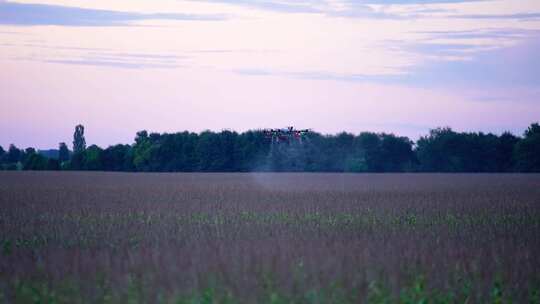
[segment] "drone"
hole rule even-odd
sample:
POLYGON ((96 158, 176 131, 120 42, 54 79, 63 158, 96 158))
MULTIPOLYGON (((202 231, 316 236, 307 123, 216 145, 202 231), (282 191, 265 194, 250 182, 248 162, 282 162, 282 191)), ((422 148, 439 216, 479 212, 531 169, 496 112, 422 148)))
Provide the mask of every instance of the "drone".
POLYGON ((271 139, 273 144, 274 142, 281 143, 290 143, 294 141, 302 142, 303 137, 312 132, 308 129, 297 130, 290 126, 289 127, 280 129, 267 129, 263 130, 266 138, 271 139))

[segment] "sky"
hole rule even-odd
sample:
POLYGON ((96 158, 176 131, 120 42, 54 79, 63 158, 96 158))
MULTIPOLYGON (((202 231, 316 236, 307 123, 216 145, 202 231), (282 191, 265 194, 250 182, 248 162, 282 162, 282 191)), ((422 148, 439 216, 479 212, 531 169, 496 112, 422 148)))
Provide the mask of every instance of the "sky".
POLYGON ((540 121, 540 0, 183 0, 0 0, 0 144, 5 148, 12 143, 19 147, 54 148, 61 142, 71 143, 75 125, 84 124, 87 143, 104 147, 119 143, 132 143, 136 132, 142 130, 153 132, 244 130, 293 126, 312 129, 325 134, 368 131, 392 133, 416 139, 433 128, 449 126, 458 131, 509 132, 519 135, 533 122, 540 121))

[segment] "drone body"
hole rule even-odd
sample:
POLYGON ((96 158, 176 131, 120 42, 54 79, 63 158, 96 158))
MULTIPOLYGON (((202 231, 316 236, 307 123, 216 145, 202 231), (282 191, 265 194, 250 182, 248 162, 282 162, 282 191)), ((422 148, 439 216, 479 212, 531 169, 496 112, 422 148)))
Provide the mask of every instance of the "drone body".
POLYGON ((272 140, 272 143, 276 142, 277 143, 290 143, 296 141, 301 143, 303 138, 311 131, 309 129, 297 130, 290 126, 289 127, 280 129, 264 129, 264 133, 266 137, 272 140))

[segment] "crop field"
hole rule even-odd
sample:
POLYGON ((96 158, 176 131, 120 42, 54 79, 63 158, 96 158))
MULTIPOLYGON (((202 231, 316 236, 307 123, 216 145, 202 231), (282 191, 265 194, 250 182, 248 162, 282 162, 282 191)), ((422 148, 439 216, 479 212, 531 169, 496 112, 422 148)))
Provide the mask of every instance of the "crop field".
POLYGON ((68 172, 0 172, 0 303, 510 303, 540 303, 540 175, 498 174, 151 174, 68 172))

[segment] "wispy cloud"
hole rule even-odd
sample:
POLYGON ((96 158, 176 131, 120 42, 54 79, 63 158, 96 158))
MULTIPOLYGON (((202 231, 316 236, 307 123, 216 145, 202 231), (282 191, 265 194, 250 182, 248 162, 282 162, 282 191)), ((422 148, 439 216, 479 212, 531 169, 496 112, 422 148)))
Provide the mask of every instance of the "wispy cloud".
POLYGON ((404 4, 408 5, 421 4, 438 4, 459 3, 476 2, 480 2, 493 1, 491 0, 347 0, 344 2, 351 3, 374 4, 390 5, 391 4, 404 4))
POLYGON ((430 8, 412 5, 438 4, 459 3, 487 1, 490 0, 348 0, 336 1, 314 0, 305 0, 301 1, 293 0, 191 0, 194 1, 201 1, 242 6, 257 9, 285 13, 308 13, 319 14, 331 17, 354 18, 389 19, 405 19, 421 17, 425 14, 448 12, 447 10, 439 8, 430 8), (409 12, 402 14, 392 13, 388 13, 383 10, 378 10, 374 9, 373 5, 381 6, 396 5, 405 5, 409 6, 409 12))
POLYGON ((490 45, 481 45, 458 43, 427 43, 421 42, 419 43, 412 43, 403 48, 404 51, 411 52, 424 55, 433 58, 453 58, 453 60, 461 59, 465 59, 475 53, 492 49, 499 47, 490 45))
POLYGON ((292 0, 190 0, 234 5, 248 7, 261 10, 272 11, 282 13, 293 13, 316 14, 332 17, 350 18, 371 19, 398 19, 440 18, 461 19, 502 19, 525 20, 535 20, 540 19, 540 12, 531 12, 500 14, 449 14, 452 10, 434 6, 438 4, 452 4, 482 2, 488 2, 494 0, 343 0, 339 1, 309 0, 298 1, 292 0), (387 9, 396 6, 403 8, 403 11, 395 11, 387 9))
POLYGON ((237 69, 232 71, 240 75, 251 76, 272 76, 285 77, 297 79, 320 80, 328 80, 354 82, 390 82, 399 80, 403 76, 396 74, 347 74, 337 73, 330 71, 285 71, 260 68, 253 68, 249 69, 237 69))
POLYGON ((87 65, 133 69, 160 68, 201 67, 206 60, 211 57, 224 55, 231 56, 242 54, 260 56, 274 54, 282 51, 275 49, 249 49, 245 48, 231 49, 183 49, 171 50, 167 52, 140 52, 123 49, 96 47, 82 47, 71 45, 59 44, 61 45, 49 44, 46 42, 23 42, 16 43, 0 43, 0 46, 6 47, 12 55, 7 57, 13 60, 75 65, 87 65))
POLYGON ((0 31, 0 35, 18 35, 23 34, 23 33, 12 31, 0 31))
MULTIPOLYGON (((383 0, 379 1, 369 0, 346 0, 335 2, 323 0, 307 0, 301 1, 281 0, 199 0, 206 2, 235 5, 282 13, 293 13, 318 14, 330 17, 376 19, 408 19, 430 17, 434 13, 440 13, 448 10, 437 8, 427 8, 421 5, 428 4, 457 3, 488 1, 486 0, 383 0), (388 12, 383 8, 388 5, 408 5, 408 11, 399 13, 388 12), (373 5, 376 5, 384 9, 375 9, 373 5)), ((157 13, 149 14, 109 10, 91 9, 58 5, 18 3, 6 1, 0 1, 0 24, 25 26, 42 25, 77 26, 122 26, 133 25, 136 21, 151 20, 157 20, 216 21, 229 19, 228 15, 218 14, 193 14, 157 13)), ((444 16, 450 18, 473 19, 517 19, 524 20, 540 18, 540 13, 524 13, 520 14, 494 15, 450 15, 444 16)))
POLYGON ((513 40, 526 38, 532 36, 536 36, 540 34, 540 30, 514 28, 502 29, 487 28, 485 29, 480 28, 480 29, 469 30, 445 31, 418 31, 413 33, 428 35, 426 40, 445 39, 473 40, 482 39, 500 39, 513 40))
MULTIPOLYGON (((235 73, 248 76, 274 76, 315 80, 328 80, 352 82, 362 82, 396 84, 415 87, 442 87, 451 88, 456 86, 478 88, 522 86, 536 88, 540 86, 540 57, 536 54, 540 54, 540 36, 537 36, 510 47, 477 51, 466 60, 432 60, 404 69, 402 73, 386 74, 341 74, 330 71, 283 71, 257 68, 234 70, 235 73)), ((433 52, 442 50, 446 52, 460 52, 469 48, 469 45, 452 45, 436 44, 426 48, 425 44, 417 47, 419 51, 433 52)))
POLYGON ((503 14, 468 14, 456 15, 444 16, 448 18, 467 19, 504 19, 527 20, 533 20, 540 19, 540 12, 535 12, 531 13, 525 13, 503 14))
POLYGON ((0 24, 25 26, 46 25, 75 26, 121 26, 132 25, 133 22, 145 20, 194 20, 207 21, 224 20, 227 16, 221 15, 181 14, 157 13, 147 14, 106 10, 90 9, 57 5, 35 4, 28 4, 0 1, 0 24))
POLYGON ((470 60, 460 61, 434 61, 418 66, 411 70, 411 77, 403 80, 405 83, 421 85, 454 86, 452 85, 486 87, 498 87, 521 86, 537 87, 540 86, 540 58, 538 55, 540 52, 540 35, 509 47, 499 48, 476 53, 470 60))
POLYGON ((143 63, 141 62, 131 62, 108 60, 82 59, 78 60, 42 60, 42 62, 47 63, 63 64, 74 65, 109 67, 128 69, 168 69, 181 67, 180 65, 174 64, 143 63))
POLYGON ((540 36, 533 36, 507 47, 500 47, 477 51, 470 55, 468 60, 454 60, 450 61, 440 60, 430 60, 409 69, 407 77, 403 77, 399 82, 404 85, 431 87, 456 87, 496 88, 517 86, 528 87, 540 87, 540 57, 536 54, 540 53, 540 36))
POLYGON ((399 19, 404 17, 397 15, 384 13, 376 10, 360 1, 343 1, 337 8, 327 1, 323 0, 306 0, 302 1, 272 0, 201 0, 206 2, 226 4, 242 6, 261 10, 272 11, 282 13, 291 13, 318 14, 332 17, 355 18, 399 19))
MULTIPOLYGON (((227 4, 244 6, 258 9, 281 12, 290 13, 321 13, 323 9, 327 4, 324 0, 290 1, 262 0, 200 0, 206 2, 227 4)), ((199 1, 197 0, 191 0, 194 1, 199 1)))
MULTIPOLYGON (((108 49, 100 48, 90 48, 48 45, 41 45, 37 44, 32 47, 39 47, 59 51, 57 52, 45 52, 33 53, 14 56, 10 59, 22 61, 30 61, 48 63, 74 65, 90 66, 109 67, 129 69, 170 69, 188 66, 185 61, 191 59, 190 56, 171 53, 153 53, 131 52, 120 52, 108 49)), ((10 47, 18 47, 21 45, 15 44, 10 47)))

